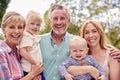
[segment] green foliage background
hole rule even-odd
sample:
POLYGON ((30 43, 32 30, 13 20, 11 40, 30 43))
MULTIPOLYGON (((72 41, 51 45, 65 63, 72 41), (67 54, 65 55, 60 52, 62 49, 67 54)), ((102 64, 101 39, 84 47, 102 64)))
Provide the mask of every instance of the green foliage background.
POLYGON ((0 24, 1 26, 2 17, 6 10, 10 1, 11 0, 0 0, 0 24))
MULTIPOLYGON (((100 14, 105 12, 106 13, 112 8, 118 7, 118 5, 120 5, 120 1, 118 0, 119 1, 118 3, 114 3, 112 2, 111 4, 110 0, 106 1, 107 0, 103 0, 105 4, 106 5, 99 6, 98 7, 97 2, 99 2, 99 0, 55 0, 55 3, 66 4, 64 5, 69 6, 71 15, 70 14, 71 18, 71 23, 69 24, 68 31, 69 33, 77 35, 80 35, 80 30, 81 26, 85 20, 92 18, 92 17, 100 14), (84 9, 88 9, 89 13, 89 15, 87 14, 83 14, 81 11, 84 9), (77 4, 76 6, 77 2, 79 2, 78 7, 77 4), (85 4, 88 3, 90 4, 85 4)), ((119 22, 119 26, 113 25, 116 24, 116 22, 113 22, 114 24, 111 24, 110 22, 105 23, 104 21, 100 24, 102 24, 105 31, 107 30, 106 34, 107 36, 107 37, 111 43, 112 44, 118 48, 120 49, 120 24, 119 22)), ((51 31, 51 27, 48 17, 48 13, 49 9, 45 12, 44 17, 44 23, 46 23, 42 26, 44 26, 39 33, 40 35, 46 33, 50 32, 51 31)), ((5 12, 7 8, 9 3, 12 0, 0 0, 0 26, 1 24, 2 17, 5 12)), ((0 35, 0 39, 3 39, 3 35, 0 35)), ((53 4, 52 2, 51 6, 53 4)))

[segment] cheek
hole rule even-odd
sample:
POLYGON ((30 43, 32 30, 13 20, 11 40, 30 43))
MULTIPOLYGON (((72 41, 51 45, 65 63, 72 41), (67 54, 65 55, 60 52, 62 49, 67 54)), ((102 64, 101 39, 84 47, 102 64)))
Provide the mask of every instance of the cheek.
POLYGON ((100 36, 97 32, 96 36, 100 41, 100 36))
POLYGON ((86 35, 85 34, 83 38, 86 40, 87 40, 88 36, 86 35))
POLYGON ((38 27, 37 30, 40 31, 40 27, 38 27))
POLYGON ((3 35, 4 34, 6 34, 6 28, 2 28, 3 35))
POLYGON ((67 23, 65 24, 69 24, 69 21, 68 20, 63 22, 67 23))
POLYGON ((24 29, 23 29, 19 31, 21 35, 23 35, 24 29))

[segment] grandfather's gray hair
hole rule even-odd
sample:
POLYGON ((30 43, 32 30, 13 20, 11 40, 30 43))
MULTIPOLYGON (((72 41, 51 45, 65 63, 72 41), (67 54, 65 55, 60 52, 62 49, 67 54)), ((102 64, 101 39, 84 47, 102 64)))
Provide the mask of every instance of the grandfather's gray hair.
POLYGON ((69 19, 70 19, 70 14, 68 9, 66 9, 68 8, 63 5, 59 4, 55 4, 51 6, 49 12, 48 17, 49 15, 49 19, 51 19, 51 13, 55 10, 65 10, 67 14, 69 19))

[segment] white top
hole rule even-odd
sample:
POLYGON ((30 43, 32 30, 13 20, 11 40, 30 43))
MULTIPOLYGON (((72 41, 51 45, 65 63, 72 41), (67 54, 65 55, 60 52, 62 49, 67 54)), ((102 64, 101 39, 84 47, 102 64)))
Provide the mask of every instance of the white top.
MULTIPOLYGON (((26 32, 25 31, 22 39, 22 40, 20 44, 20 48, 28 46, 32 47, 31 48, 29 52, 29 53, 33 58, 34 59, 37 61, 42 61, 42 57, 40 47, 40 39, 41 39, 39 35, 31 35, 30 33, 26 32)), ((31 64, 26 60, 23 58, 22 57, 21 62, 22 66, 24 71, 29 72, 31 68, 31 64)))

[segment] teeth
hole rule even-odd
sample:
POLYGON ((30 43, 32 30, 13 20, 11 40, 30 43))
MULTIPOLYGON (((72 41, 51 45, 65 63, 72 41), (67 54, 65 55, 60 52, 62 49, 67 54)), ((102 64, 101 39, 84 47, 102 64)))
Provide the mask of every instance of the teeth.
POLYGON ((19 38, 19 35, 12 35, 13 38, 19 38))
POLYGON ((57 25, 55 26, 59 28, 62 27, 61 23, 60 25, 57 25))
POLYGON ((90 42, 94 42, 96 40, 89 40, 90 42))
POLYGON ((59 28, 63 26, 57 26, 59 28))

